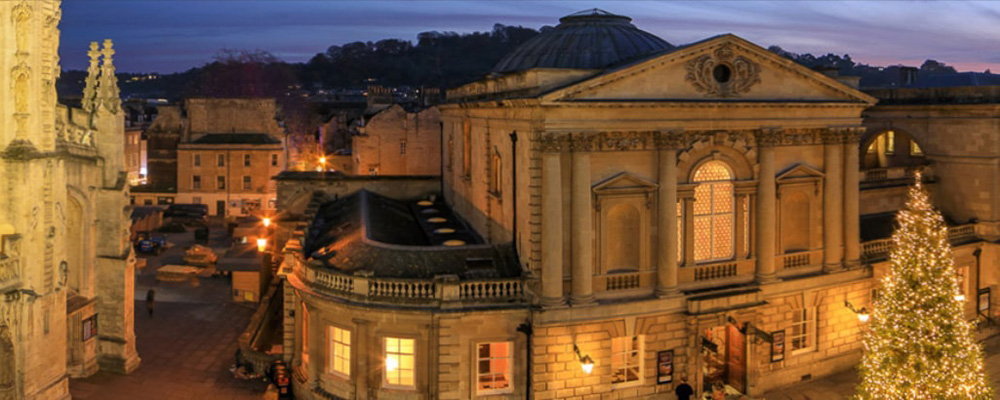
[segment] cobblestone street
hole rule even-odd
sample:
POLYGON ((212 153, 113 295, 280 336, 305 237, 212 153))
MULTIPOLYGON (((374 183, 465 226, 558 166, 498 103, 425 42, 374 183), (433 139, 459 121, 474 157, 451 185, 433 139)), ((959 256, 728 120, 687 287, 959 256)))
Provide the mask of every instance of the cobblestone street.
MULTIPOLYGON (((143 363, 129 376, 100 372, 88 378, 71 380, 71 391, 74 399, 94 400, 139 399, 261 399, 267 385, 260 380, 248 381, 235 379, 229 369, 233 363, 239 334, 245 329, 254 310, 249 303, 233 303, 229 301, 229 284, 225 278, 201 277, 198 287, 188 283, 156 282, 155 271, 164 264, 182 264, 183 251, 193 243, 193 232, 166 234, 173 246, 159 256, 148 256, 146 268, 137 275, 135 290, 135 325, 138 351, 143 363), (146 292, 151 289, 156 291, 154 314, 151 318, 145 304, 146 292)), ((221 226, 212 226, 212 248, 225 248, 229 240, 221 226)))

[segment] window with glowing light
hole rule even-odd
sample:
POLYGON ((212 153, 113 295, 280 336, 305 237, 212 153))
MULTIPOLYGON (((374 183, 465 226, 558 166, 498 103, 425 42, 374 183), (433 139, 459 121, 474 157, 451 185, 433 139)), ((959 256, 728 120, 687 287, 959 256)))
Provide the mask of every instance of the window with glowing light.
POLYGON ((910 140, 910 147, 909 151, 911 156, 924 156, 924 153, 920 146, 914 141, 910 140))
POLYGON ((885 132, 884 136, 885 144, 885 155, 891 155, 895 153, 895 138, 894 131, 889 131, 885 132))
POLYGON ((328 327, 328 337, 329 341, 328 348, 328 359, 327 372, 337 374, 346 377, 350 377, 351 371, 351 331, 333 326, 328 327))
POLYGON ((386 337, 385 340, 385 346, 384 381, 386 385, 391 386, 411 388, 415 386, 415 380, 414 339, 386 337))
POLYGON ((816 317, 815 308, 811 308, 807 307, 794 311, 793 316, 792 324, 789 330, 789 339, 791 343, 791 349, 793 353, 799 353, 813 350, 815 347, 815 335, 816 317))
POLYGON ((492 343, 480 343, 477 347, 477 394, 487 394, 506 393, 511 391, 512 342, 494 342, 492 343))
POLYGON ((612 355, 611 362, 612 384, 622 385, 641 382, 643 369, 642 365, 643 361, 643 335, 636 336, 612 338, 612 355))
POLYGON ((709 161, 698 168, 694 175, 694 181, 699 184, 695 189, 695 198, 693 214, 694 230, 694 259, 699 262, 726 259, 733 257, 734 205, 734 192, 733 175, 728 166, 721 161, 709 161))

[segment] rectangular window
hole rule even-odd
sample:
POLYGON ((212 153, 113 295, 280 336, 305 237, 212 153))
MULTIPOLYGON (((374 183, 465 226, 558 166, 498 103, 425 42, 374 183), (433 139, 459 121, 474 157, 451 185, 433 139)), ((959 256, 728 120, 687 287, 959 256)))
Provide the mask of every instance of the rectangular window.
POLYGON ((640 382, 642 375, 643 335, 636 335, 638 336, 612 338, 612 357, 611 362, 612 384, 626 384, 636 382, 640 382))
POLYGON ((251 164, 251 154, 244 154, 244 165, 245 167, 249 167, 251 164))
POLYGON ((385 375, 384 380, 386 385, 393 386, 408 387, 410 388, 415 387, 415 380, 414 369, 415 365, 414 354, 414 339, 386 337, 385 342, 385 375))
POLYGON ((244 176, 243 179, 243 189, 246 190, 250 190, 252 186, 251 176, 244 176))
POLYGON ((201 197, 196 196, 192 198, 192 203, 195 204, 201 204, 202 202, 202 201, 201 197))
POLYGON ((201 179, 200 175, 194 175, 193 177, 192 186, 193 184, 193 189, 201 189, 201 179))
POLYGON ((400 155, 405 155, 406 153, 406 140, 400 140, 399 144, 400 148, 400 155))
POLYGON ((512 349, 512 342, 495 342, 493 343, 482 343, 478 344, 477 353, 478 368, 477 373, 477 394, 486 394, 507 393, 511 391, 512 349))
POLYGON ((226 188, 226 180, 225 176, 217 176, 217 189, 221 190, 226 188))
POLYGON ((789 330, 789 337, 793 353, 808 351, 814 349, 815 343, 815 322, 816 320, 815 309, 811 308, 805 308, 794 311, 793 316, 792 324, 789 330))
POLYGON ((271 154, 271 166, 273 167, 277 167, 278 165, 278 154, 274 153, 275 154, 271 154))
POLYGON ((221 167, 225 166, 225 155, 223 154, 218 154, 217 157, 217 166, 221 167))
POLYGON ((194 154, 193 157, 193 165, 196 167, 201 166, 201 155, 199 154, 194 154))
POLYGON ((328 346, 328 361, 327 372, 334 373, 349 377, 351 372, 351 331, 332 326, 328 330, 329 343, 328 346))
POLYGON ((894 143, 895 145, 894 131, 887 131, 884 136, 885 140, 885 154, 890 155, 894 154, 894 147, 895 149, 894 143))
POLYGON ((918 144, 914 141, 910 141, 910 155, 913 156, 923 156, 924 154, 922 150, 918 144))

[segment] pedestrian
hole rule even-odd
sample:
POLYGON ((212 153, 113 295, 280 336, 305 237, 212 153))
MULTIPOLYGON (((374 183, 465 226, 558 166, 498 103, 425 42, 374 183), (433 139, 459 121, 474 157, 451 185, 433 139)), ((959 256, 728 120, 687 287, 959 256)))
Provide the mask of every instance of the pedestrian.
POLYGON ((146 305, 150 318, 154 317, 153 316, 155 299, 155 290, 151 289, 147 291, 146 300, 146 305))
POLYGON ((693 389, 687 382, 687 377, 683 375, 680 379, 680 383, 675 389, 675 393, 677 397, 677 400, 689 400, 694 393, 693 389))

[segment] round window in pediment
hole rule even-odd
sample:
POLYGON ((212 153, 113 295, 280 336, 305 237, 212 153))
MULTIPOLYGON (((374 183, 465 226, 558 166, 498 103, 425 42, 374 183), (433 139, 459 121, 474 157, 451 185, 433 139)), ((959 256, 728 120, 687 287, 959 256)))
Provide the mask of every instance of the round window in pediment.
POLYGON ((729 82, 731 78, 732 73, 730 67, 724 64, 720 64, 715 67, 712 71, 713 77, 718 83, 723 84, 729 82))

